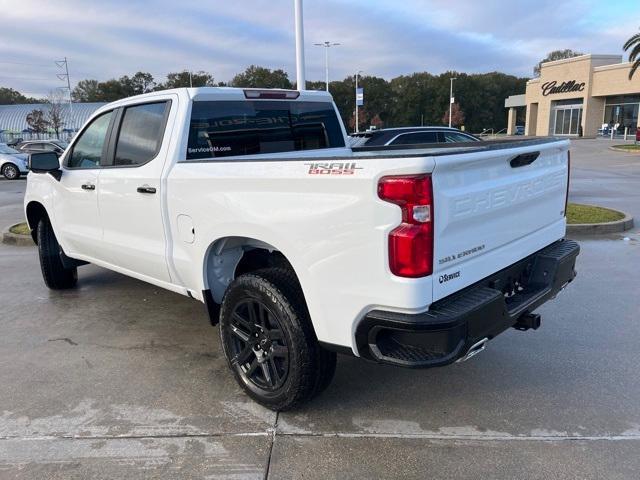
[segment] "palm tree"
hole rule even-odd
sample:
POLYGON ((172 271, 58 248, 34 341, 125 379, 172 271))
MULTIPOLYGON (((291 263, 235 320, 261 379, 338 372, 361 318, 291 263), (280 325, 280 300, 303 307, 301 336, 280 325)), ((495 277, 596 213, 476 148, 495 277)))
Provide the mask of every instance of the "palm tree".
POLYGON ((640 68, 640 33, 637 33, 627 40, 623 47, 624 51, 631 50, 629 54, 629 62, 633 62, 632 68, 629 73, 629 81, 631 79, 638 68, 640 68))

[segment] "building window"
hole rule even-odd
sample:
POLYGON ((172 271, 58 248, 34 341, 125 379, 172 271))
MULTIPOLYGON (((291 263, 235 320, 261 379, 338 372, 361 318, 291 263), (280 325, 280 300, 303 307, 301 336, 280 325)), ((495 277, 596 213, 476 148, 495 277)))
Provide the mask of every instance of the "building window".
MULTIPOLYGON (((629 132, 635 133, 638 123, 639 103, 630 103, 610 104, 608 99, 605 107, 603 124, 605 124, 610 128, 615 128, 618 134, 624 134, 625 128, 627 128, 629 132)), ((614 97, 617 99, 621 97, 614 97)))

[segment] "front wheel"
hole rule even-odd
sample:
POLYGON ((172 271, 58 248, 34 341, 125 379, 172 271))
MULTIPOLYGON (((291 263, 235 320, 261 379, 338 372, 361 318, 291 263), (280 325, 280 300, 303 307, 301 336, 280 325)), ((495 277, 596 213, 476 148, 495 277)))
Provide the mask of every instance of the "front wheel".
POLYGON ((68 289, 74 287, 77 282, 77 267, 65 268, 60 255, 61 248, 56 238, 51 224, 47 218, 42 218, 39 222, 37 228, 37 233, 39 256, 43 278, 48 288, 56 290, 63 289, 68 289))
POLYGON ((2 173, 4 177, 8 180, 15 180, 20 178, 20 172, 17 166, 13 164, 9 163, 10 164, 5 164, 2 169, 2 173))
POLYGON ((224 353, 238 383, 254 400, 273 410, 286 410, 309 400, 319 393, 330 383, 336 368, 336 354, 321 348, 314 334, 301 290, 293 273, 283 268, 269 268, 240 276, 230 285, 223 300, 220 317, 220 333, 224 353))

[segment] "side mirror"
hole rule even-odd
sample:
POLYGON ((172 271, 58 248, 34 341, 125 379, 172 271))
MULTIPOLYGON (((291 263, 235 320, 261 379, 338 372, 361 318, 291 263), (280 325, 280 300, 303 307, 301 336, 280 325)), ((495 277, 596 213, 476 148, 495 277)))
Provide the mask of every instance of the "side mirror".
POLYGON ((53 152, 43 152, 41 153, 32 153, 29 158, 29 167, 32 172, 37 173, 49 173, 59 181, 62 174, 60 167, 60 162, 58 156, 53 152))

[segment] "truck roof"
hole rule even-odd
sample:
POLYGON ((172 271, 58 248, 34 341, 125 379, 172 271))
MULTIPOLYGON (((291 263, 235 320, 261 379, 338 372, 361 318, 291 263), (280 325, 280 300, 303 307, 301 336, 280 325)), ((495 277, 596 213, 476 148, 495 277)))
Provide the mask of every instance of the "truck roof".
POLYGON ((304 90, 304 91, 280 89, 241 88, 235 87, 184 87, 157 91, 125 98, 124 98, 108 104, 109 107, 122 103, 129 103, 147 100, 152 100, 158 96, 170 93, 176 93, 180 95, 186 95, 193 100, 228 100, 281 99, 277 97, 281 95, 283 100, 310 101, 320 101, 333 102, 332 96, 327 91, 304 90), (264 94, 261 99, 260 93, 264 94))

